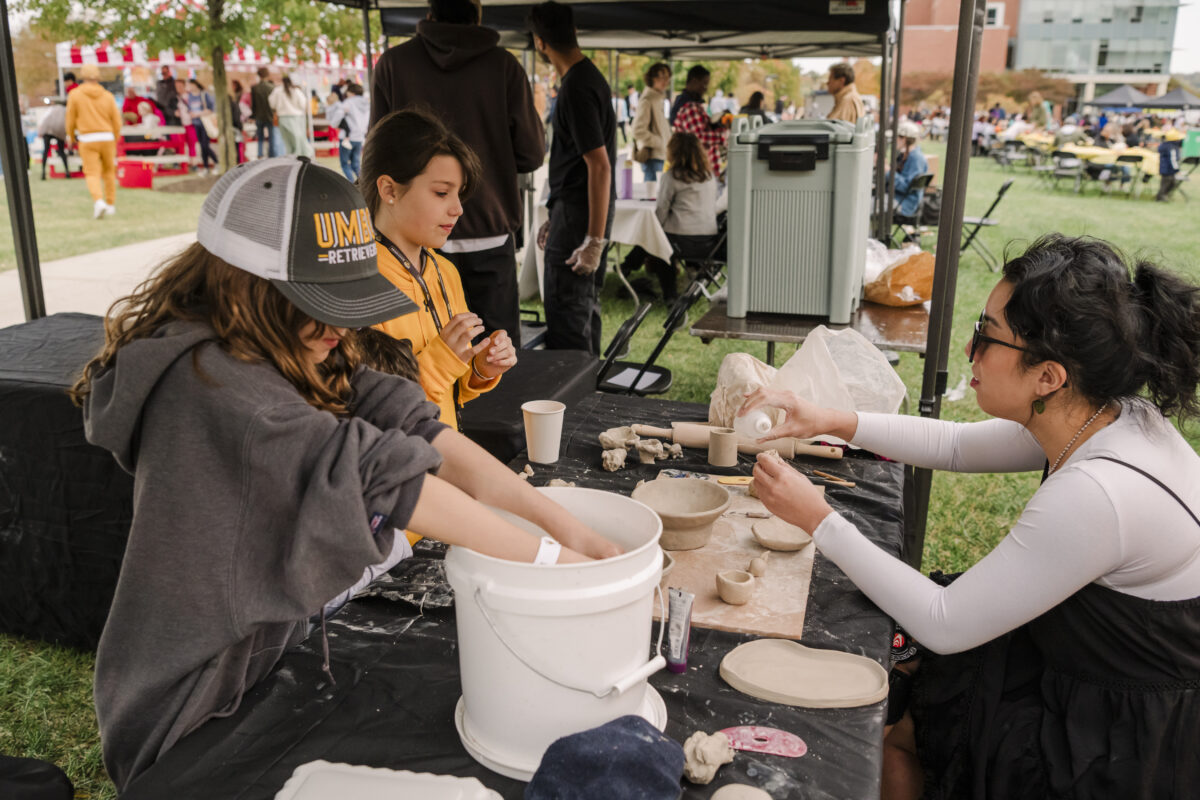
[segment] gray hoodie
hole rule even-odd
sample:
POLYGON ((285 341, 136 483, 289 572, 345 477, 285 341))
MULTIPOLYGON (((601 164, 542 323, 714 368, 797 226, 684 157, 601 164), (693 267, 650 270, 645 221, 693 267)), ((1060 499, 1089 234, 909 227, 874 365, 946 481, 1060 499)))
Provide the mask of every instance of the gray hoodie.
POLYGON ((204 322, 174 322, 120 350, 113 365, 96 376, 84 412, 87 440, 112 451, 123 468, 134 474, 134 516, 114 601, 99 644, 95 672, 95 700, 106 766, 119 790, 183 736, 211 717, 233 714, 246 690, 270 671, 285 649, 305 636, 308 618, 390 552, 394 527, 404 527, 412 513, 426 472, 440 467, 440 457, 429 442, 445 427, 417 384, 363 368, 354 376, 354 414, 343 419, 310 406, 270 362, 246 363, 226 354, 204 322))

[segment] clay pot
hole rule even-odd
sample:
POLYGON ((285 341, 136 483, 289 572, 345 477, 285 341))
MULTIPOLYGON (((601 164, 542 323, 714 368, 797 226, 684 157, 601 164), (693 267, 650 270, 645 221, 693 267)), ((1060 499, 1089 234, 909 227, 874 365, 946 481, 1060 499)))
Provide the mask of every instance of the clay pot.
POLYGON ((694 478, 670 478, 649 481, 633 489, 632 498, 648 506, 657 513, 663 523, 663 533, 659 544, 666 550, 689 550, 704 546, 710 538, 713 524, 729 507, 732 498, 725 488, 711 481, 694 478))
POLYGON ((716 578, 717 592, 723 601, 729 604, 738 605, 744 604, 749 601, 754 591, 756 582, 755 577, 745 570, 729 570, 717 573, 716 578))
POLYGON ((663 563, 662 576, 665 577, 675 565, 675 560, 665 549, 663 552, 663 563))

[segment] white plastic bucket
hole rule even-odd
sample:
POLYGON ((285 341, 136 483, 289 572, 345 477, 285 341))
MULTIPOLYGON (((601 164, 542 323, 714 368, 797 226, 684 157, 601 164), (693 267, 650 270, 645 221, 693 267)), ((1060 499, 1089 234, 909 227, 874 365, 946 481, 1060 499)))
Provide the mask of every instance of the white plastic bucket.
MULTIPOLYGON (((493 558, 459 547, 452 547, 445 557, 446 577, 454 590, 463 694, 456 710, 456 725, 465 748, 478 762, 502 775, 528 781, 549 745, 562 736, 593 728, 621 716, 638 713, 662 730, 666 723, 665 705, 646 680, 666 663, 659 653, 651 654, 652 610, 662 573, 661 522, 649 507, 622 495, 584 488, 548 487, 539 489, 597 532, 626 549, 620 557, 582 564, 533 565, 493 558)), ((523 528, 542 536, 543 532, 529 522, 498 512, 523 528)))

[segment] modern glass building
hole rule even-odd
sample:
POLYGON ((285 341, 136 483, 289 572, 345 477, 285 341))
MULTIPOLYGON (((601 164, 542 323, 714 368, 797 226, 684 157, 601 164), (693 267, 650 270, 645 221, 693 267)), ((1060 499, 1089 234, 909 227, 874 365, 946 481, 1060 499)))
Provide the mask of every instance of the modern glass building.
POLYGON ((1110 0, 1021 0, 1013 68, 1018 69, 1038 69, 1067 78, 1078 86, 1078 101, 1085 101, 1124 84, 1131 84, 1144 90, 1157 85, 1156 95, 1165 92, 1170 75, 1170 64, 1179 0, 1144 0, 1135 3, 1110 0))

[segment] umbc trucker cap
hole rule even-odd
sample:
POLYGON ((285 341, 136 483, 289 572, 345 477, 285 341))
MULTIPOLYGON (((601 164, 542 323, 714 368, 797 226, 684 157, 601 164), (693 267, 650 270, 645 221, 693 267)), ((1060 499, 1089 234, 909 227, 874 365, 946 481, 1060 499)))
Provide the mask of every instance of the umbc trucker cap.
POLYGON ((337 327, 366 327, 417 311, 417 305, 378 272, 372 217, 357 189, 342 176, 303 157, 282 157, 256 160, 231 169, 213 186, 202 207, 196 240, 210 252, 235 267, 271 281, 280 292, 314 320, 337 327))

